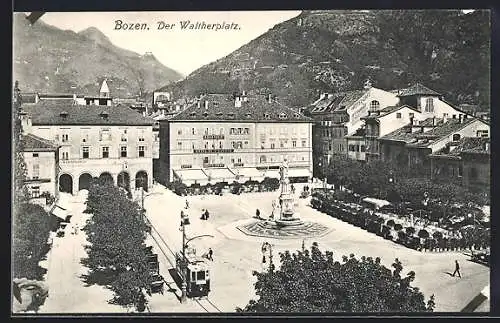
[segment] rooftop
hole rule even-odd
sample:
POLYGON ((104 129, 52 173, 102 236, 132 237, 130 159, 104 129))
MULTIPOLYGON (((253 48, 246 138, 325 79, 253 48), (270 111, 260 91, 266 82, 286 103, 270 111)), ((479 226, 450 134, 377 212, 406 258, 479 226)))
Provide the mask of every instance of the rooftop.
POLYGON ((367 118, 375 119, 388 115, 402 108, 406 107, 413 110, 417 112, 419 112, 417 109, 408 105, 398 105, 394 106, 388 106, 380 110, 380 114, 374 114, 363 117, 360 119, 369 119, 367 118))
POLYGON ((417 139, 434 139, 442 137, 448 135, 457 130, 462 128, 473 121, 478 119, 467 118, 461 124, 458 119, 449 119, 444 124, 442 119, 436 119, 436 125, 434 128, 423 133, 420 131, 410 133, 409 130, 414 127, 432 127, 433 118, 429 118, 424 120, 417 125, 408 125, 400 128, 380 138, 382 140, 402 141, 407 143, 416 144, 417 139))
POLYGON ((22 151, 56 151, 58 147, 55 143, 49 140, 36 136, 32 134, 25 134, 22 138, 24 147, 22 151))
POLYGON ((208 94, 201 97, 199 101, 190 105, 184 110, 169 119, 172 121, 240 121, 279 122, 313 122, 311 119, 293 110, 274 100, 269 103, 265 95, 252 95, 247 97, 247 101, 241 101, 241 107, 235 107, 235 100, 232 94, 208 94))
POLYGON ((363 96, 367 92, 366 88, 362 90, 357 90, 337 93, 328 95, 316 102, 316 104, 309 108, 311 113, 318 113, 338 111, 345 110, 353 104, 363 96))
POLYGON ((435 152, 433 155, 440 156, 459 157, 461 153, 475 153, 490 154, 490 150, 485 149, 486 143, 490 143, 491 139, 486 137, 465 137, 460 139, 457 143, 451 143, 442 149, 435 152), (453 150, 449 148, 454 147, 453 150))
POLYGON ((401 90, 398 95, 400 97, 409 96, 420 95, 424 95, 441 96, 441 94, 436 92, 435 91, 430 89, 419 83, 416 83, 408 88, 404 89, 401 90))
POLYGON ((126 125, 130 126, 135 125, 152 125, 154 122, 153 118, 145 117, 130 108, 117 106, 81 105, 68 104, 67 102, 45 101, 41 101, 36 104, 29 104, 23 105, 23 110, 31 115, 33 125, 126 125))

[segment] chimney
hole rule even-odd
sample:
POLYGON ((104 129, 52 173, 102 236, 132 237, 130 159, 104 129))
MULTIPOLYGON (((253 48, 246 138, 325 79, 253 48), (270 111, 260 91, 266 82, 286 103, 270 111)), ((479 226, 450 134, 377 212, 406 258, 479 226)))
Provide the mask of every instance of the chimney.
POLYGON ((235 107, 241 107, 241 98, 240 96, 236 96, 235 99, 235 107))
POLYGON ((267 95, 267 99, 268 103, 272 103, 273 97, 272 99, 272 94, 271 93, 267 95))
POLYGON ((19 115, 20 115, 21 122, 22 134, 24 134, 31 133, 32 127, 32 120, 30 115, 24 111, 21 111, 19 115))

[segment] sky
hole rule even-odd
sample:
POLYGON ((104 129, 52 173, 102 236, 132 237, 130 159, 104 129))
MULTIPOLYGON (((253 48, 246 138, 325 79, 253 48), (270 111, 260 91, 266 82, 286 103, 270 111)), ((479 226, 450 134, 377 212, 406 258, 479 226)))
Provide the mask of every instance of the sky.
POLYGON ((46 23, 64 30, 70 30, 78 32, 92 26, 97 28, 107 36, 114 45, 142 54, 150 51, 164 65, 186 75, 200 67, 225 56, 269 30, 275 25, 299 15, 301 11, 260 11, 180 12, 165 11, 163 12, 47 12, 41 19, 46 23), (181 30, 180 21, 187 21, 210 24, 238 24, 239 29, 219 30, 181 30), (146 23, 150 30, 115 30, 116 20, 120 20, 124 23, 146 23), (158 30, 158 22, 164 22, 170 24, 176 24, 170 29, 158 30))

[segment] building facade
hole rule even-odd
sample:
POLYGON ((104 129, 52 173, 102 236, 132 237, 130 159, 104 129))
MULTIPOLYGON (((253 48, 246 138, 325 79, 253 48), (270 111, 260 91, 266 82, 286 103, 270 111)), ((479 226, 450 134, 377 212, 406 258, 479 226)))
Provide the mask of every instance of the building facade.
POLYGON ((37 198, 47 193, 56 198, 58 197, 58 184, 59 162, 58 146, 53 142, 26 132, 22 137, 23 147, 23 156, 26 167, 26 177, 25 184, 32 198, 37 198))
POLYGON ((347 136, 352 136, 363 124, 362 117, 366 116, 369 110, 377 111, 387 106, 395 105, 398 101, 396 94, 373 87, 368 81, 362 90, 352 91, 334 94, 324 94, 308 108, 307 113, 315 120, 314 129, 314 162, 315 168, 322 169, 328 166, 333 155, 348 155, 347 136))
POLYGON ((366 159, 376 159, 380 157, 380 149, 378 139, 412 122, 418 122, 432 118, 452 118, 464 113, 442 100, 442 95, 418 83, 417 83, 408 88, 394 91, 396 93, 399 100, 397 105, 385 107, 379 110, 369 110, 368 115, 362 118, 365 124, 366 134, 366 159))
POLYGON ((201 183, 222 181, 229 182, 240 179, 261 179, 265 177, 278 177, 278 168, 285 159, 289 163, 291 177, 312 178, 312 120, 264 96, 235 96, 220 94, 210 94, 202 97, 199 101, 168 120, 160 120, 160 176, 156 179, 161 182, 183 181, 190 184, 187 173, 200 175, 196 182, 201 183))
POLYGON ((29 116, 23 120, 23 128, 33 135, 56 142, 59 146, 59 173, 58 182, 60 191, 74 194, 78 191, 89 187, 90 180, 95 177, 104 178, 128 190, 143 186, 146 189, 152 185, 153 133, 153 119, 142 116, 131 109, 113 106, 85 105, 69 105, 65 103, 47 102, 40 102, 36 104, 23 106, 29 116))
POLYGON ((489 136, 489 125, 482 120, 470 117, 465 114, 460 114, 457 119, 453 117, 450 119, 444 117, 440 119, 434 118, 430 118, 420 122, 413 120, 411 125, 408 125, 379 138, 381 157, 384 161, 394 162, 402 166, 416 169, 420 167, 430 172, 431 168, 429 155, 444 148, 451 143, 460 141, 461 138, 468 137, 482 137, 489 136))
POLYGON ((456 142, 451 142, 443 148, 429 156, 431 164, 431 179, 438 182, 449 182, 458 183, 466 187, 471 190, 489 191, 490 187, 490 138, 486 137, 465 137, 456 142))

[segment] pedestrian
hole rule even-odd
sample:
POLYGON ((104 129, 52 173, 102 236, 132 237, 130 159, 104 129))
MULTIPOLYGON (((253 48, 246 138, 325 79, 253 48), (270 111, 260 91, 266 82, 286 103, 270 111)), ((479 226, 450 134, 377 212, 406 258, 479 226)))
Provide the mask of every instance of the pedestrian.
POLYGON ((185 208, 188 209, 189 209, 189 203, 187 199, 186 198, 185 204, 185 208))
POLYGON ((205 215, 205 209, 202 209, 202 211, 200 219, 205 220, 206 220, 205 215))
POLYGON ((455 271, 454 271, 452 276, 455 277, 455 273, 456 274, 458 273, 459 278, 461 278, 460 268, 459 264, 457 260, 455 260, 455 271))
POLYGON ((205 218, 205 220, 208 220, 209 216, 209 212, 208 209, 206 209, 204 214, 205 218))
POLYGON ((258 209, 256 209, 256 215, 257 219, 260 219, 260 210, 258 209))
POLYGON ((207 258, 212 261, 213 261, 213 251, 210 247, 208 251, 208 256, 207 258))

